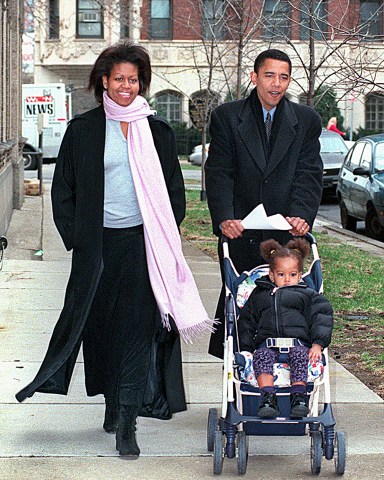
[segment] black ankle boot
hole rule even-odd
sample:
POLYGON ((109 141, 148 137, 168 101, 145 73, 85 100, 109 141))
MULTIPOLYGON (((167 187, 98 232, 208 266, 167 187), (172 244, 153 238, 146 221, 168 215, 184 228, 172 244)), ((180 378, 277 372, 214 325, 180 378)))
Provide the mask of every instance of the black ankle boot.
POLYGON ((266 392, 262 395, 260 404, 257 413, 260 418, 273 418, 280 415, 280 411, 279 410, 277 397, 275 393, 266 392))
POLYGON ((106 401, 105 410, 105 415, 104 419, 103 428, 107 433, 114 433, 117 431, 118 421, 118 410, 112 402, 106 401))
POLYGON ((121 456, 124 456, 132 458, 138 458, 140 451, 136 441, 135 430, 136 432, 136 420, 138 415, 139 409, 135 407, 127 406, 121 406, 119 412, 119 418, 116 436, 116 448, 121 456))
POLYGON ((290 395, 291 412, 290 416, 294 418, 301 418, 307 416, 309 412, 309 400, 307 395, 305 394, 295 393, 290 395))

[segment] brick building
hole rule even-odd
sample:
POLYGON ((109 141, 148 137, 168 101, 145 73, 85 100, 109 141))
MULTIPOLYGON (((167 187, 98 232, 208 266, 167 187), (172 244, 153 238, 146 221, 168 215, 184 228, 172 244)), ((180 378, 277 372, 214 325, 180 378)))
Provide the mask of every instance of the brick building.
POLYGON ((0 74, 0 235, 4 235, 8 228, 12 213, 14 208, 20 208, 23 201, 23 162, 21 154, 22 148, 20 136, 21 132, 21 112, 20 108, 21 88, 21 49, 22 27, 22 15, 23 9, 21 0, 2 0, 0 12, 0 63, 1 67, 0 74))
POLYGON ((124 39, 139 42, 150 51, 153 69, 151 99, 160 113, 172 121, 191 123, 205 98, 215 105, 245 91, 249 85, 249 75, 258 52, 268 47, 282 48, 291 56, 294 66, 292 83, 288 92, 294 101, 304 101, 308 92, 322 84, 326 88, 332 87, 336 94, 346 127, 383 130, 384 97, 382 93, 384 74, 381 61, 383 42, 383 0, 231 0, 103 0, 35 0, 39 12, 35 40, 35 83, 62 81, 73 88, 73 114, 80 113, 94 105, 93 99, 84 89, 91 66, 102 49, 124 39), (314 58, 313 68, 309 67, 314 58))

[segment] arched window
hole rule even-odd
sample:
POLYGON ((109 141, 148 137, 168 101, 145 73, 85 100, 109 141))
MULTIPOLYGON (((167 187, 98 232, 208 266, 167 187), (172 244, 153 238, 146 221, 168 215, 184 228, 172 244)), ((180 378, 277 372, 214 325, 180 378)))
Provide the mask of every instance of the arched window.
POLYGON ((201 90, 191 95, 189 102, 189 113, 192 124, 198 129, 206 128, 210 121, 210 115, 213 109, 217 107, 219 103, 220 96, 216 93, 211 91, 205 90, 201 90))
POLYGON ((155 101, 156 109, 159 115, 165 118, 170 122, 176 122, 180 123, 182 120, 182 96, 178 92, 170 91, 163 91, 156 94, 155 101))
POLYGON ((367 130, 378 131, 384 131, 384 95, 376 93, 367 95, 365 102, 365 127, 367 130))

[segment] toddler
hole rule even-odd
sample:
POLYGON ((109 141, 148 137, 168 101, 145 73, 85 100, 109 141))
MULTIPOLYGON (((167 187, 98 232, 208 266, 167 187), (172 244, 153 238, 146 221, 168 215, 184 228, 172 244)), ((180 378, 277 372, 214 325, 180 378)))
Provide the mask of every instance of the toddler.
POLYGON ((307 286, 302 280, 303 263, 310 251, 310 245, 303 239, 293 239, 284 247, 274 240, 268 240, 261 243, 260 247, 261 255, 269 264, 269 274, 256 280, 256 286, 240 313, 238 324, 239 339, 241 350, 253 352, 253 364, 256 377, 262 396, 257 415, 262 418, 272 418, 280 415, 273 379, 273 364, 278 362, 279 348, 276 344, 276 338, 287 338, 293 346, 289 348, 288 359, 291 372, 291 391, 290 395, 291 417, 297 418, 307 416, 309 412, 306 388, 308 369, 308 361, 315 362, 321 360, 322 350, 330 344, 333 325, 333 308, 325 297, 307 286))

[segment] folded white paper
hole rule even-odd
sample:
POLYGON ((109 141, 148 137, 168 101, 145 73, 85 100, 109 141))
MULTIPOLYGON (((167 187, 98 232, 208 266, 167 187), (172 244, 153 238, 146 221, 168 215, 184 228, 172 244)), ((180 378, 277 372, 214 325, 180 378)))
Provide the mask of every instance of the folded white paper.
POLYGON ((268 217, 265 211, 263 204, 260 204, 252 210, 241 222, 245 229, 256 229, 279 230, 288 230, 292 229, 292 227, 281 214, 276 214, 268 217))

